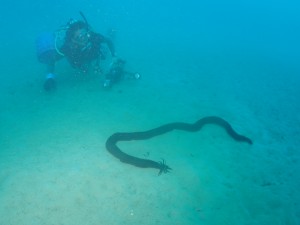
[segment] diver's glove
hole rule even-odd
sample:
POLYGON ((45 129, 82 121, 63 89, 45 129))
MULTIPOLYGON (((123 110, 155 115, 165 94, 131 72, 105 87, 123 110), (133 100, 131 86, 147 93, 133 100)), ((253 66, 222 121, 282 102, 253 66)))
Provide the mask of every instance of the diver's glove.
POLYGON ((53 90, 56 89, 56 82, 54 76, 54 74, 50 73, 49 73, 46 78, 45 82, 44 83, 44 90, 48 92, 53 90))

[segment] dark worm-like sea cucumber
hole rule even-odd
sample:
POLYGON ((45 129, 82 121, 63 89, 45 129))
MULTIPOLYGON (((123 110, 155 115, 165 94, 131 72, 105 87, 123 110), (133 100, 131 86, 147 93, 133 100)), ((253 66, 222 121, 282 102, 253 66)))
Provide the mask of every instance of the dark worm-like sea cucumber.
POLYGON ((227 121, 219 117, 215 116, 209 116, 200 119, 192 124, 180 122, 169 123, 150 130, 139 132, 117 133, 112 134, 106 141, 106 149, 114 156, 124 163, 130 164, 142 168, 154 168, 159 169, 159 174, 168 172, 172 169, 166 165, 164 160, 157 162, 152 160, 144 159, 132 156, 125 153, 117 146, 117 142, 123 141, 144 140, 169 132, 173 130, 181 130, 191 132, 195 132, 200 130, 204 125, 209 124, 215 124, 223 127, 226 131, 234 140, 251 144, 253 143, 252 140, 245 136, 238 134, 227 121))

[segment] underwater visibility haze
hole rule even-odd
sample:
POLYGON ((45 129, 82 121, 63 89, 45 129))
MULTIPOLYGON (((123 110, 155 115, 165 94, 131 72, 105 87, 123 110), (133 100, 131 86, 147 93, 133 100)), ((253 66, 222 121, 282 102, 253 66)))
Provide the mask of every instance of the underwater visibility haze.
POLYGON ((245 1, 239 0, 221 1, 141 0, 81 1, 57 0, 37 2, 31 0, 24 2, 3 1, 0 11, 1 36, 0 115, 0 224, 27 225, 61 225, 137 224, 150 225, 159 224, 170 225, 197 224, 212 225, 223 224, 238 225, 242 224, 261 225, 273 224, 300 225, 300 179, 299 175, 300 93, 300 5, 299 1, 263 0, 245 1), (128 74, 110 88, 102 87, 114 59, 105 46, 101 51, 109 56, 100 60, 98 69, 91 68, 83 72, 73 67, 65 57, 56 62, 54 74, 57 87, 52 91, 45 91, 43 85, 47 76, 47 66, 37 59, 36 40, 43 33, 53 33, 67 25, 70 19, 83 20, 81 13, 85 16, 91 30, 101 34, 113 42, 116 55, 123 62, 122 72, 128 74))

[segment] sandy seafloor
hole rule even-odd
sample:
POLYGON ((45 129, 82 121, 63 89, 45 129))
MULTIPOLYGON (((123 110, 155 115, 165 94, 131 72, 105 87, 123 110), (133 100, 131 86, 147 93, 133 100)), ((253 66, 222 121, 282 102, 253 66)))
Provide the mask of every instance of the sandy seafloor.
POLYGON ((299 168, 299 82, 299 70, 284 63, 254 55, 224 54, 217 52, 187 52, 183 49, 149 49, 123 53, 127 59, 129 69, 140 72, 143 77, 138 81, 126 80, 107 91, 102 89, 100 77, 91 74, 87 77, 73 76, 74 72, 63 60, 58 66, 58 89, 50 95, 42 91, 43 67, 36 62, 33 56, 18 63, 17 69, 12 61, 1 72, 8 75, 7 82, 1 84, 0 136, 0 225, 60 225, 136 224, 151 225, 158 224, 171 225, 180 224, 277 225, 300 225, 299 168), (251 138, 255 144, 237 143, 221 128, 210 124, 197 133, 176 131, 145 141, 127 142, 118 145, 129 154, 156 160, 165 159, 168 165, 173 168, 172 172, 158 176, 158 171, 153 169, 142 169, 121 163, 105 150, 105 140, 114 132, 144 131, 166 123, 178 121, 191 123, 204 116, 218 115, 229 121, 238 132, 251 138))

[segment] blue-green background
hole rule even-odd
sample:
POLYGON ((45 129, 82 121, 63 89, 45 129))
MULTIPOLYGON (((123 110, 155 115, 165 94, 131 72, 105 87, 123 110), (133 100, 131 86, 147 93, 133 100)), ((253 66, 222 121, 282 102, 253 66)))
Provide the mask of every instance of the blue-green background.
POLYGON ((137 1, 62 1, 2 1, 0 11, 1 39, 0 67, 0 224, 65 224, 150 224, 250 224, 300 224, 299 170, 300 76, 300 2, 291 0, 285 1, 232 1, 173 1, 169 0, 137 1), (79 11, 84 13, 93 29, 105 35, 111 29, 115 30, 115 41, 117 55, 127 60, 128 70, 141 73, 142 77, 139 81, 125 80, 108 91, 102 89, 103 76, 90 73, 86 76, 78 75, 64 59, 58 63, 56 71, 58 88, 54 93, 45 93, 42 87, 46 74, 45 66, 36 61, 35 39, 42 32, 53 31, 67 23, 70 18, 81 19, 79 11), (147 130, 165 123, 177 121, 192 122, 207 115, 216 115, 228 120, 238 132, 250 137, 255 142, 252 146, 235 142, 221 129, 212 125, 194 134, 176 131, 152 140, 119 144, 122 149, 132 155, 158 160, 164 158, 173 169, 171 173, 158 177, 155 170, 138 168, 123 164, 107 153, 104 142, 112 133, 120 131, 126 132, 147 130))

